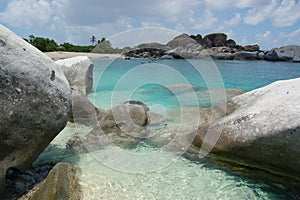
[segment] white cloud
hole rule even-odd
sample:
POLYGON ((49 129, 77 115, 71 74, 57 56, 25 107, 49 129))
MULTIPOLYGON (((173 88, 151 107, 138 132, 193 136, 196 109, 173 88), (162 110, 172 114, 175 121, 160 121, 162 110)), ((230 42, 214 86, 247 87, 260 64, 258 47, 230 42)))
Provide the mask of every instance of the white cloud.
MULTIPOLYGON (((238 35, 239 31, 238 28, 244 28, 251 24, 249 31, 246 35, 249 41, 254 42, 259 39, 263 41, 264 35, 266 39, 269 34, 273 36, 278 35, 279 27, 294 26, 299 23, 300 17, 300 5, 299 0, 192 0, 154 0, 150 1, 134 0, 125 0, 127 1, 113 0, 107 1, 101 0, 0 0, 3 12, 0 11, 0 22, 22 30, 27 29, 23 32, 23 36, 34 33, 38 34, 42 36, 54 38, 60 43, 65 41, 77 44, 87 44, 91 35, 95 35, 98 38, 105 37, 107 38, 114 34, 133 28, 140 27, 163 27, 174 28, 179 31, 194 34, 205 34, 213 32, 224 32, 230 37, 237 40, 242 40, 243 35, 238 35), (267 21, 268 25, 268 31, 262 26, 258 26, 262 30, 258 30, 251 26, 267 21), (2 6, 7 4, 6 8, 2 6)), ((283 32, 280 37, 285 39, 292 38, 291 33, 287 33, 283 32)), ((297 35, 297 31, 292 33, 297 35)), ((296 37, 293 37, 297 42, 296 37)), ((244 30, 241 31, 245 34, 244 30)))
POLYGON ((258 33, 256 36, 256 38, 260 40, 267 39, 271 36, 271 31, 268 30, 263 33, 258 33))
POLYGON ((5 10, 4 11, 0 13, 0 17, 2 21, 13 26, 20 27, 41 27, 47 24, 48 24, 51 19, 53 11, 49 2, 45 0, 12 0, 10 1, 9 1, 7 6, 5 10))
POLYGON ((205 11, 201 17, 197 19, 195 19, 195 22, 193 26, 191 27, 195 30, 199 31, 203 31, 213 29, 215 28, 218 21, 218 19, 214 14, 214 13, 209 10, 205 10, 205 11))
POLYGON ((147 28, 143 28, 133 29, 128 31, 122 32, 109 38, 108 38, 111 42, 114 47, 119 47, 132 46, 132 47, 142 43, 145 43, 158 42, 162 44, 165 44, 176 36, 177 36, 181 33, 180 32, 169 29, 157 27, 145 27, 147 28))
POLYGON ((236 14, 235 15, 235 16, 228 20, 225 20, 218 28, 219 31, 223 31, 228 30, 237 25, 241 22, 242 19, 240 14, 238 13, 236 14))
POLYGON ((275 27, 279 27, 292 26, 296 21, 300 19, 300 2, 297 3, 293 0, 283 0, 279 6, 274 11, 272 15, 272 22, 275 27))
POLYGON ((274 10, 276 7, 276 0, 272 0, 271 2, 270 0, 270 4, 257 8, 253 8, 248 11, 246 17, 245 15, 244 21, 246 24, 255 25, 256 25, 262 22, 268 18, 269 17, 270 17, 272 12, 274 12, 274 10))
POLYGON ((244 23, 252 25, 256 25, 268 19, 272 22, 273 26, 278 27, 285 27, 294 25, 300 18, 300 2, 296 2, 295 0, 281 0, 283 1, 276 0, 272 0, 269 4, 258 8, 254 8, 250 9, 244 19, 244 23))
POLYGON ((148 1, 134 0, 121 1, 119 0, 112 0, 108 1, 104 0, 84 0, 86 1, 78 0, 67 0, 63 2, 60 0, 61 7, 64 12, 65 20, 73 25, 85 25, 89 24, 91 25, 105 23, 109 23, 113 22, 118 18, 123 17, 127 17, 132 18, 136 20, 144 20, 149 18, 154 19, 160 20, 164 20, 172 22, 179 20, 179 19, 192 14, 192 8, 200 3, 196 0, 192 0, 188 1, 182 0, 163 0, 165 1, 157 0, 148 1))
POLYGON ((163 27, 160 23, 148 21, 144 21, 146 22, 142 22, 142 27, 163 27))
POLYGON ((285 45, 298 44, 299 46, 300 42, 300 28, 296 29, 295 31, 291 32, 283 32, 279 33, 278 37, 280 41, 280 45, 285 45))
POLYGON ((237 25, 241 22, 241 16, 238 12, 234 17, 229 20, 224 21, 224 25, 226 26, 230 26, 231 27, 237 25))
POLYGON ((229 8, 258 8, 262 6, 266 5, 271 1, 269 0, 218 0, 220 1, 214 0, 205 0, 205 3, 208 8, 213 9, 217 9, 217 10, 221 9, 223 10, 229 8))

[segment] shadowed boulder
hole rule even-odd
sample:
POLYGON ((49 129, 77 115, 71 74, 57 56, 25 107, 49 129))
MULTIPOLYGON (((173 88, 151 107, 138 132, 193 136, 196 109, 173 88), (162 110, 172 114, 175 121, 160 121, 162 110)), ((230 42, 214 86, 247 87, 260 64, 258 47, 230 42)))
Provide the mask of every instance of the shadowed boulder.
POLYGON ((220 47, 225 46, 227 39, 227 35, 223 33, 214 33, 212 34, 206 35, 203 39, 203 46, 208 48, 215 47, 220 47))
POLYGON ((27 200, 25 199, 34 200, 39 200, 41 199, 46 200, 63 199, 67 199, 78 200, 82 199, 81 188, 79 182, 80 168, 76 167, 72 164, 66 163, 61 162, 61 163, 56 164, 46 177, 45 180, 36 186, 27 194, 23 196, 20 200, 27 200))
POLYGON ((0 39, 1 43, 0 48, 0 111, 1 109, 0 119, 0 194, 2 194, 5 187, 5 175, 8 168, 15 168, 23 172, 29 168, 33 162, 44 149, 65 126, 69 115, 71 104, 71 94, 68 82, 62 71, 55 62, 41 52, 13 33, 0 24, 0 39))

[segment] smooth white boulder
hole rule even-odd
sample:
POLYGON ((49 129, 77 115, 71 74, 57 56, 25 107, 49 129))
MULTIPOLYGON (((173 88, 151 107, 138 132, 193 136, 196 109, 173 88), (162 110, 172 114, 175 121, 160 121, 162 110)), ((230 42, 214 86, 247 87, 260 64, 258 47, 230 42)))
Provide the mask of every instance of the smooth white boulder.
MULTIPOLYGON (((234 109, 225 116, 220 118, 211 124, 211 138, 218 138, 220 132, 216 131, 224 125, 222 132, 216 144, 213 148, 213 152, 221 154, 233 160, 244 161, 249 162, 255 165, 271 170, 277 170, 289 174, 299 176, 300 172, 300 92, 300 78, 290 80, 278 81, 265 87, 235 97, 226 105, 234 109)), ((197 136, 199 147, 199 138, 201 138, 203 144, 206 132, 202 131, 200 126, 197 136)), ((207 145, 210 143, 206 141, 205 144, 207 145)))
POLYGON ((84 95, 92 89, 93 85, 93 66, 94 66, 91 60, 86 56, 79 56, 77 57, 69 58, 56 61, 56 62, 62 69, 69 82, 69 83, 72 88, 75 86, 77 87, 79 91, 81 91, 84 95))

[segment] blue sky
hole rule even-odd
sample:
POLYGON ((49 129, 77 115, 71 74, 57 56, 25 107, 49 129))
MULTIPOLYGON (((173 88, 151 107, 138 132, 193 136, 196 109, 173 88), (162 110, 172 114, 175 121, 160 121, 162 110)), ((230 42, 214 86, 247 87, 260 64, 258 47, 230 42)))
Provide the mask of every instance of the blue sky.
MULTIPOLYGON (((110 1, 99 0, 0 0, 0 23, 6 26, 19 35, 26 38, 30 35, 40 36, 52 38, 59 42, 69 42, 77 44, 89 44, 89 38, 94 34, 99 40, 103 37, 109 38, 113 35, 135 28, 152 27, 159 27, 171 29, 184 33, 205 35, 206 34, 216 32, 223 32, 233 39, 239 44, 243 45, 248 44, 259 44, 262 49, 268 49, 285 45, 293 44, 300 45, 300 5, 299 0, 181 0, 153 0, 149 1, 139 0, 108 0, 110 1)), ((157 36, 153 36, 153 41, 157 41, 161 42, 157 36)))

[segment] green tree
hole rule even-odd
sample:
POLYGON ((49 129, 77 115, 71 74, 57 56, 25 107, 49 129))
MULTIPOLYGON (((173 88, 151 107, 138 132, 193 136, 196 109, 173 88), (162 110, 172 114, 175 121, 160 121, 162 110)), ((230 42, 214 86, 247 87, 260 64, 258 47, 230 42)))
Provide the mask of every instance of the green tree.
POLYGON ((93 36, 90 38, 90 42, 92 43, 93 46, 94 44, 97 40, 95 36, 93 36))
POLYGON ((103 36, 100 42, 101 42, 101 43, 107 40, 106 39, 105 36, 104 38, 103 36))
POLYGON ((29 35, 29 43, 33 44, 35 37, 33 35, 29 35))

